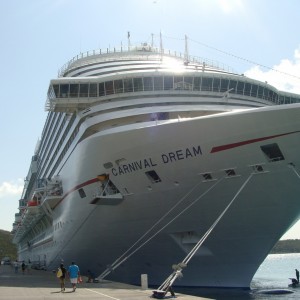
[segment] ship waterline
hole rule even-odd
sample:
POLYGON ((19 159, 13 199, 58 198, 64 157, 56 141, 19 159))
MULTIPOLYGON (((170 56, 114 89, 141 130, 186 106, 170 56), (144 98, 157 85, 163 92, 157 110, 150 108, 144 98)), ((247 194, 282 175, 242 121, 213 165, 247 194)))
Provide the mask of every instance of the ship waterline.
POLYGON ((300 190, 299 160, 300 140, 300 103, 283 104, 279 101, 299 102, 299 96, 281 92, 269 86, 264 88, 263 97, 258 96, 259 88, 264 85, 245 77, 183 63, 180 75, 170 68, 166 70, 163 59, 158 60, 155 52, 149 48, 109 55, 103 61, 103 54, 76 60, 65 71, 64 76, 51 82, 47 104, 49 111, 41 142, 34 157, 20 203, 20 215, 16 216, 13 241, 18 245, 19 259, 38 262, 50 269, 56 267, 62 260, 66 262, 75 260, 80 266, 83 273, 90 269, 98 276, 118 259, 122 260, 118 268, 109 273, 108 278, 124 282, 139 283, 141 274, 148 274, 150 285, 159 285, 172 271, 172 266, 184 258, 235 197, 235 201, 195 255, 176 284, 181 286, 236 287, 248 288, 257 269, 277 241, 299 219, 300 209, 298 198, 300 190), (230 89, 230 82, 235 81, 236 90, 224 99, 223 81, 227 79, 226 94, 230 89), (140 65, 145 55, 145 70, 135 70, 132 62, 138 54, 140 65), (160 76, 148 66, 152 53, 156 68, 162 67, 160 76), (127 61, 126 70, 119 66, 119 72, 115 73, 116 63, 127 61), (125 81, 130 79, 133 87, 132 91, 125 91, 125 81), (163 78, 161 89, 155 89, 154 83, 163 78), (81 88, 89 92, 81 99, 81 88), (152 78, 152 90, 145 84, 152 78), (103 64, 107 64, 106 74, 102 74, 103 64), (211 84, 211 90, 205 89, 206 84, 211 84), (243 91, 237 88, 243 82, 243 91), (199 91, 196 78, 200 78, 199 91), (213 89, 218 81, 218 91, 213 89), (103 96, 101 87, 106 91, 103 96), (114 92, 108 93, 110 87, 114 92))

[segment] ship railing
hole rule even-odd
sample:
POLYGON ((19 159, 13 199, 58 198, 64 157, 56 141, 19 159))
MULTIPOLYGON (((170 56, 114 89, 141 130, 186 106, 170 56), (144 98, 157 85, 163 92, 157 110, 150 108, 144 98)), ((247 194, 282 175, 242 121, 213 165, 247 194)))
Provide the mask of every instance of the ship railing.
MULTIPOLYGON (((121 47, 120 49, 114 47, 113 49, 109 48, 103 49, 90 50, 86 52, 83 52, 75 56, 61 67, 58 72, 58 77, 63 77, 66 72, 70 70, 74 67, 80 67, 85 65, 90 64, 90 59, 95 57, 103 56, 101 61, 111 61, 116 58, 110 57, 105 57, 105 55, 110 54, 126 53, 131 54, 135 54, 137 59, 145 60, 146 59, 153 60, 153 55, 145 56, 145 54, 139 54, 139 51, 148 52, 152 54, 155 53, 158 55, 156 60, 161 60, 163 56, 169 56, 180 59, 186 59, 186 55, 180 52, 168 50, 169 49, 160 49, 155 47, 151 47, 146 49, 142 46, 135 46, 129 48, 131 49, 121 47)), ((187 59, 189 63, 203 64, 204 66, 220 69, 229 72, 233 72, 232 68, 227 65, 216 60, 209 59, 207 58, 189 55, 187 59)), ((126 60, 129 58, 125 57, 119 57, 118 60, 126 60)))

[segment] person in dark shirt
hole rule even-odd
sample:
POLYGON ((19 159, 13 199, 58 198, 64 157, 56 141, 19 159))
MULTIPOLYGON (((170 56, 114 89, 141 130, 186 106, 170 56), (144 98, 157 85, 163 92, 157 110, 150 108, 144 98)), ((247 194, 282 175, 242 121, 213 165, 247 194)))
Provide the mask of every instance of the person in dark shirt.
POLYGON ((62 263, 60 264, 61 276, 59 277, 61 289, 61 292, 64 292, 65 290, 65 279, 67 271, 62 263))
POLYGON ((299 284, 299 271, 296 269, 295 268, 297 281, 299 284))

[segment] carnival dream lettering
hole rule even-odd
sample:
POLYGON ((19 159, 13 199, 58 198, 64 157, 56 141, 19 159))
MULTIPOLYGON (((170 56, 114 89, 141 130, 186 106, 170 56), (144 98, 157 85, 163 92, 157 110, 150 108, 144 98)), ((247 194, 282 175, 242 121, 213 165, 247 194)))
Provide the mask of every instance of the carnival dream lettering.
POLYGON ((166 154, 162 154, 161 157, 164 164, 169 163, 170 163, 185 159, 195 157, 198 155, 202 155, 201 147, 199 146, 195 147, 190 148, 192 149, 186 148, 185 150, 183 149, 178 150, 174 152, 170 152, 166 154))
POLYGON ((152 167, 157 166, 157 164, 153 162, 151 158, 146 159, 142 160, 141 160, 126 164, 122 165, 117 168, 112 168, 112 173, 114 176, 123 175, 127 173, 135 172, 135 171, 144 169, 152 167))

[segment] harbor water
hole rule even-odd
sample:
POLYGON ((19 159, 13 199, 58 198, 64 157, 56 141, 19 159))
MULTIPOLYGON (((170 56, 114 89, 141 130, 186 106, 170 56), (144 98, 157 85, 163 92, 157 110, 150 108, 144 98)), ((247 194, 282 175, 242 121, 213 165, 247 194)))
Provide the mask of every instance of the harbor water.
POLYGON ((238 299, 250 299, 254 300, 271 299, 279 300, 296 299, 300 299, 300 287, 296 288, 288 287, 291 282, 290 278, 296 278, 295 269, 300 270, 300 253, 295 253, 291 254, 272 254, 267 257, 256 273, 252 281, 250 290, 228 289, 184 289, 184 293, 221 300, 238 299), (287 292, 290 291, 293 293, 281 294, 276 293, 287 292))

